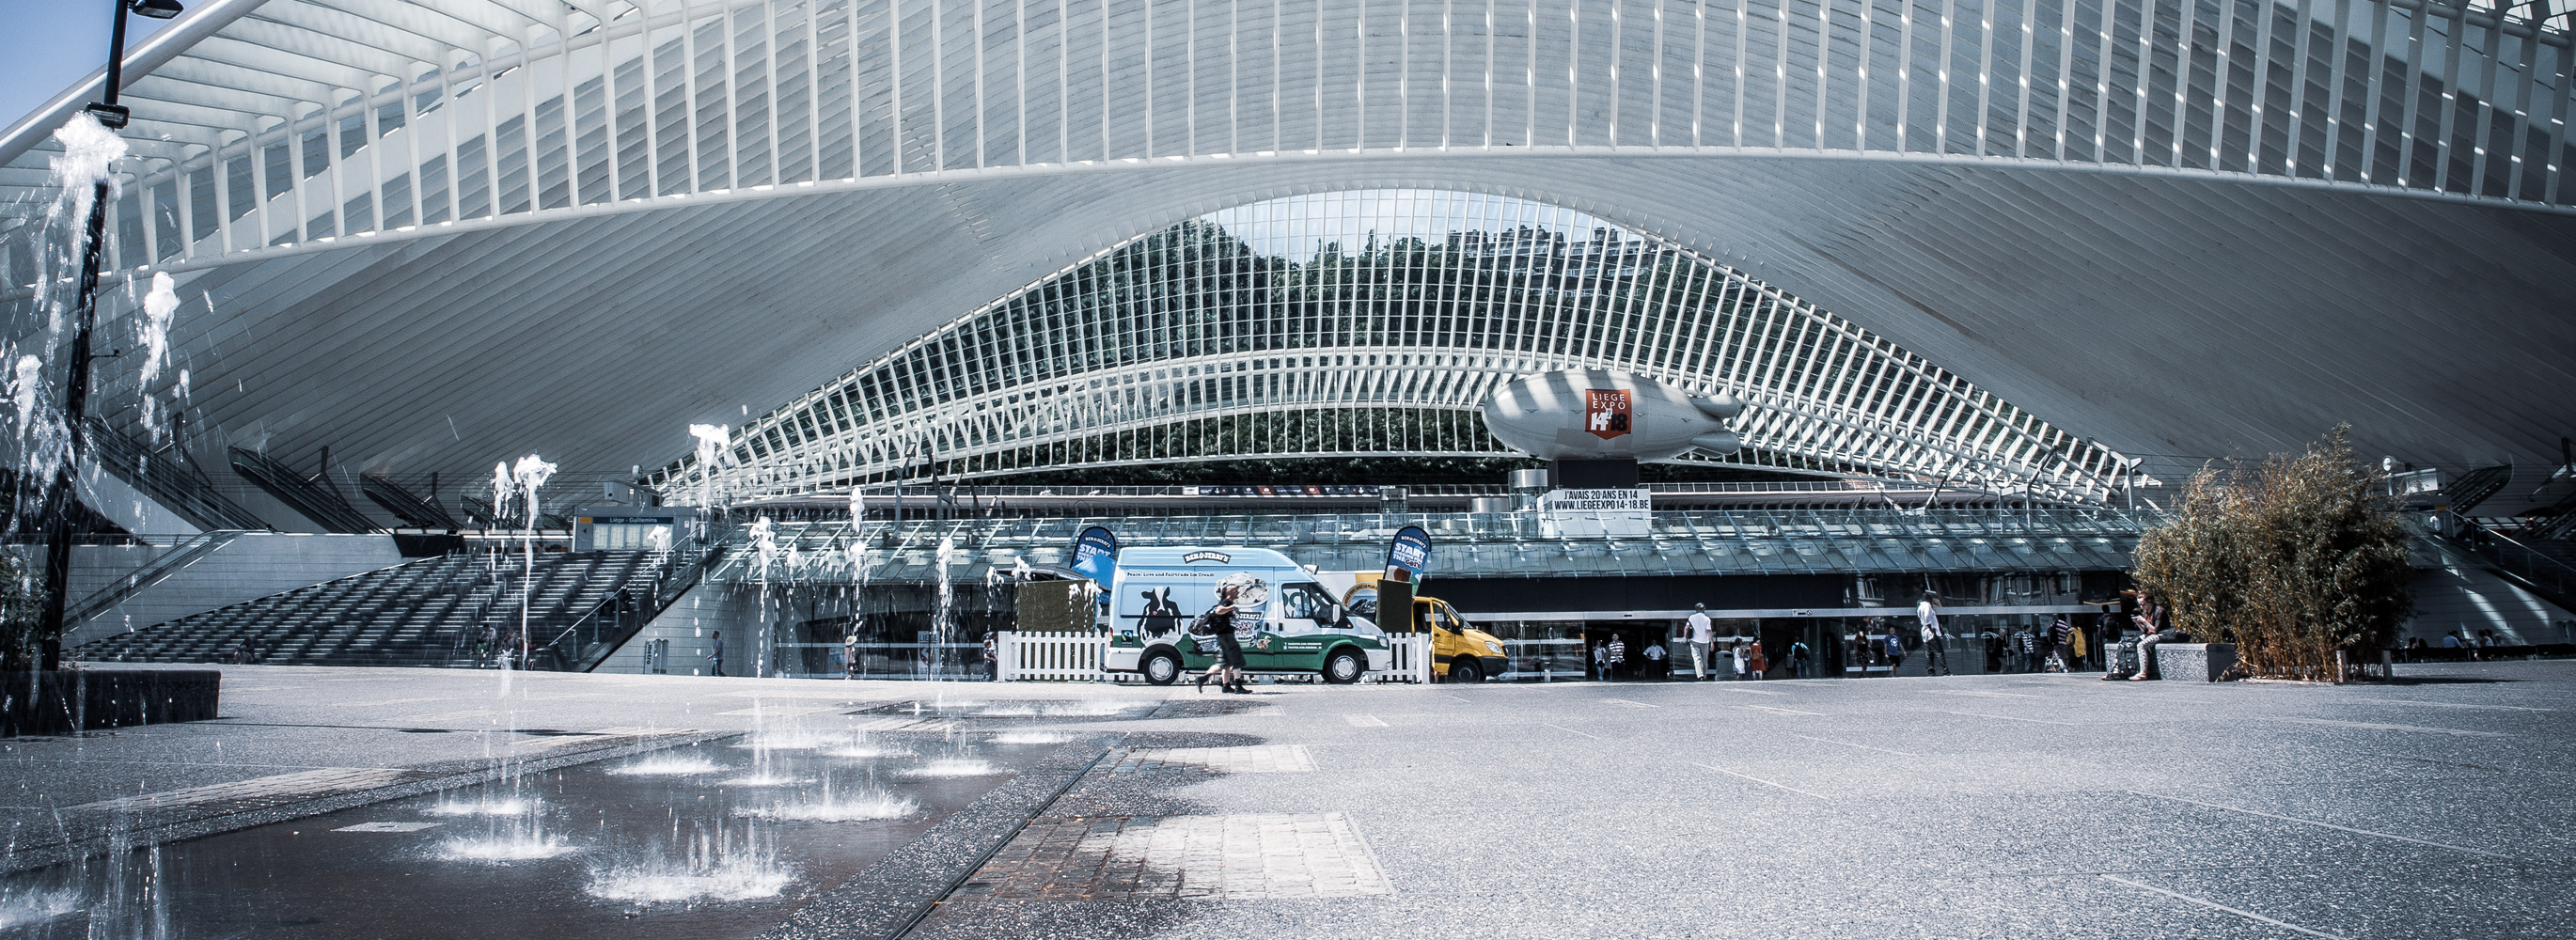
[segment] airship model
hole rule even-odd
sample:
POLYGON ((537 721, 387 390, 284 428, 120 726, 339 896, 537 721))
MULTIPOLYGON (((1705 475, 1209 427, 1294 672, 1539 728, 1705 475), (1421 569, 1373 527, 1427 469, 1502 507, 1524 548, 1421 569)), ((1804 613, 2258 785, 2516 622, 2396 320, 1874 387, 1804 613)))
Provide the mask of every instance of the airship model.
POLYGON ((1541 459, 1630 459, 1642 462, 1667 459, 1695 449, 1712 454, 1732 453, 1740 447, 1740 438, 1726 424, 1742 412, 1744 404, 1730 395, 1698 396, 1639 374, 1587 367, 1525 375, 1500 384, 1484 402, 1481 410, 1490 433, 1507 445, 1541 459))

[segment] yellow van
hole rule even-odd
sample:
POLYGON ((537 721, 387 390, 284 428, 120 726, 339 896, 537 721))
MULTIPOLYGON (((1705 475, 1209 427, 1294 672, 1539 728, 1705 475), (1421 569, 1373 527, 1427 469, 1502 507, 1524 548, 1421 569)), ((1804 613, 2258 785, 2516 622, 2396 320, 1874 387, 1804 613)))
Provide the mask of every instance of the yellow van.
MULTIPOLYGON (((1435 597, 1415 596, 1415 622, 1424 626, 1431 638, 1432 658, 1431 670, 1435 681, 1479 682, 1508 672, 1508 659, 1500 639, 1475 628, 1448 603, 1435 597)), ((1317 580, 1331 590, 1336 591, 1352 614, 1376 620, 1380 572, 1318 573, 1317 580)))

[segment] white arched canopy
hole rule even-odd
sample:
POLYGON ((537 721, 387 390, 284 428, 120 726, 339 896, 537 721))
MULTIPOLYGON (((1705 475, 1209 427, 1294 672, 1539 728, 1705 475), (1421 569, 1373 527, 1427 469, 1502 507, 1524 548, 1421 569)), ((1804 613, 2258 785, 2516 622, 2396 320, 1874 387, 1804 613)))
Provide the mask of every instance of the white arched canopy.
MULTIPOLYGON (((964 314, 1135 236, 1260 199, 1376 187, 1460 190, 1563 206, 1731 267, 1957 374, 2075 438, 2129 454, 2209 455, 2288 448, 2347 421, 2360 448, 2422 463, 2551 462, 2576 420, 2576 227, 2566 186, 2567 34, 2493 9, 2422 2, 2149 2, 2104 23, 2092 5, 1866 2, 1717 9, 1685 2, 1014 3, 209 0, 134 54, 127 100, 137 114, 112 225, 110 333, 124 328, 142 274, 172 271, 184 301, 171 334, 200 441, 305 453, 322 446, 371 469, 465 473, 531 450, 583 469, 659 465, 687 445, 687 423, 740 423, 964 314)), ((15 343, 52 348, 29 285, 49 240, 22 214, 0 238, 15 343)), ((93 91, 77 88, 0 137, 0 187, 41 191, 48 131, 93 91)), ((98 408, 126 421, 139 397, 129 362, 106 362, 98 408)))

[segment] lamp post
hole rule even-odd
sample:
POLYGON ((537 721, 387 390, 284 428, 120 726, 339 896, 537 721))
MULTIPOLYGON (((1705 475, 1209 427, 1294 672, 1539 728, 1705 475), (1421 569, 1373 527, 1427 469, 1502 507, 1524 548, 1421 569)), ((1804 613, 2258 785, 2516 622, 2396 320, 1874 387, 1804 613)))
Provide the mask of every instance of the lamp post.
MULTIPOLYGON (((103 254, 104 230, 111 186, 105 176, 95 182, 86 225, 76 303, 76 326, 70 351, 63 410, 68 450, 53 479, 43 508, 48 546, 43 605, 37 629, 39 669, 50 671, 59 669, 72 541, 72 510, 76 468, 89 451, 85 423, 92 362, 91 346, 96 317, 96 294, 103 254)), ((128 10, 155 19, 170 19, 185 11, 176 0, 111 0, 115 9, 102 100, 84 109, 104 127, 117 131, 129 123, 130 110, 118 104, 128 10)))

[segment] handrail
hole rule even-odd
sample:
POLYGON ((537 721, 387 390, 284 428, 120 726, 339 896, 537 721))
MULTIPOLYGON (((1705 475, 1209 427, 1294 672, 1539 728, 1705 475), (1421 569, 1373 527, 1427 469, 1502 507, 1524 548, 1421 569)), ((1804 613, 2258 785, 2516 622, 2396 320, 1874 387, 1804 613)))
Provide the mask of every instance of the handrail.
POLYGON ((350 534, 366 534, 380 531, 380 527, 355 509, 321 476, 308 477, 263 453, 236 446, 228 450, 230 462, 235 470, 295 510, 332 532, 350 534))
POLYGON ((2437 515, 2457 521, 2453 532, 2445 534, 2458 543, 2499 566, 2519 566, 2520 570, 2507 569, 2506 573, 2514 575, 2545 591, 2555 592, 2559 601, 2576 600, 2576 567, 2531 547, 2471 518, 2449 510, 2440 510, 2437 515), (2494 547, 2497 542, 2510 547, 2520 554, 2508 561, 2504 552, 2494 547))
POLYGON ((199 533, 173 545, 170 551, 146 566, 129 573, 116 582, 89 595, 65 613, 64 622, 68 624, 82 623, 220 548, 241 535, 246 534, 244 530, 219 529, 199 533))
POLYGON ((86 422, 91 443, 100 463, 129 485, 149 495, 202 530, 267 530, 271 526, 215 489, 212 483, 177 446, 159 453, 93 417, 86 422))
POLYGON ((725 545, 719 544, 704 552, 665 552, 652 567, 621 584, 619 588, 588 608, 582 615, 537 648, 553 651, 568 671, 585 672, 595 668, 626 639, 674 603, 724 551, 725 545), (639 601, 643 604, 632 609, 633 617, 621 636, 581 644, 578 632, 604 611, 639 601), (648 588, 639 595, 629 586, 637 581, 647 582, 648 588), (579 647, 567 646, 567 640, 579 647))

